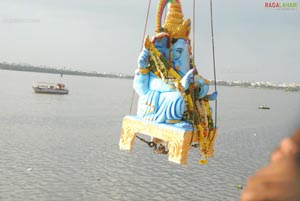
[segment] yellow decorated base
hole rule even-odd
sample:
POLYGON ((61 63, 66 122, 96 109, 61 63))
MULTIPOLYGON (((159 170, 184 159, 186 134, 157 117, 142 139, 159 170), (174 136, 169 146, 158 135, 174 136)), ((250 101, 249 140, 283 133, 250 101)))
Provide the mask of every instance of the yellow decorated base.
POLYGON ((125 116, 123 120, 121 136, 119 146, 121 150, 132 150, 134 144, 135 136, 138 134, 142 134, 157 138, 162 140, 168 143, 169 155, 168 160, 176 163, 185 165, 187 162, 188 152, 190 148, 191 139, 193 138, 192 142, 198 142, 198 136, 196 132, 191 129, 185 129, 177 127, 171 124, 161 124, 150 122, 145 121, 140 118, 136 116, 125 116))

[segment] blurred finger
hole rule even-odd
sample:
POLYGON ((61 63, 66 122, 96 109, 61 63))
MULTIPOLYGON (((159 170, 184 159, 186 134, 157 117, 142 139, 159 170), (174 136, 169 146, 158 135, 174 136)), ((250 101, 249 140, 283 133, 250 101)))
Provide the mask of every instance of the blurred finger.
POLYGON ((299 147, 295 141, 291 138, 285 138, 281 141, 280 148, 281 149, 283 154, 287 156, 293 156, 298 153, 299 153, 299 147))
POLYGON ((268 200, 272 201, 276 201, 293 200, 295 195, 293 190, 290 185, 286 182, 282 182, 276 183, 264 181, 264 182, 257 183, 255 186, 251 186, 244 189, 241 194, 241 201, 264 201, 268 200))
POLYGON ((271 155, 271 162, 273 162, 281 160, 284 156, 280 148, 277 148, 271 155))
POLYGON ((292 137, 291 135, 292 140, 296 142, 296 144, 300 145, 300 129, 299 128, 293 133, 292 137))

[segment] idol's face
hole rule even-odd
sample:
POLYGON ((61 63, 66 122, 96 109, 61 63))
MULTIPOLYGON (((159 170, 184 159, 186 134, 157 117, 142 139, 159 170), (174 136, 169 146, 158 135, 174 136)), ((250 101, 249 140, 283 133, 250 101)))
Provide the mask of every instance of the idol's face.
POLYGON ((189 42, 183 39, 178 39, 172 46, 172 62, 173 66, 182 77, 190 70, 190 61, 189 46, 189 42))
POLYGON ((169 56, 168 40, 170 40, 166 37, 162 37, 164 38, 160 38, 156 40, 155 39, 154 45, 163 56, 168 59, 169 57, 169 56))

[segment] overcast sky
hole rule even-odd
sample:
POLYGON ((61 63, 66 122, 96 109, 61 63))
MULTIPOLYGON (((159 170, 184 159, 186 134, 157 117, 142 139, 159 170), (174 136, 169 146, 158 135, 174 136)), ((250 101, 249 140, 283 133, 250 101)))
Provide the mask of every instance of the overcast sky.
MULTIPOLYGON (((24 63, 39 66, 45 66, 77 70, 132 74, 137 66, 136 62, 142 43, 142 39, 148 3, 148 0, 23 0, 0 0, 0 62, 24 63)), ((286 10, 265 8, 265 0, 213 0, 213 5, 217 79, 226 80, 268 81, 279 82, 300 82, 300 0, 289 1, 279 0, 274 2, 297 2, 299 7, 293 10, 286 10)), ((209 0, 196 0, 195 51, 196 64, 200 74, 209 79, 213 79, 212 54, 210 25, 209 0)), ((150 36, 154 35, 156 10, 158 0, 152 0, 147 32, 150 36)), ((192 18, 192 6, 193 0, 181 0, 185 17, 192 18)))

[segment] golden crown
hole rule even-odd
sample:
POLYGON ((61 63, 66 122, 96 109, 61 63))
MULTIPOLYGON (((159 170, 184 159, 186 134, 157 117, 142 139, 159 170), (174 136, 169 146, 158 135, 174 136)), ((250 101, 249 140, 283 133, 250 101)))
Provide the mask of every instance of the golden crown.
POLYGON ((190 28, 191 23, 189 19, 184 20, 180 3, 176 1, 174 1, 170 3, 170 5, 169 10, 164 24, 163 26, 163 30, 168 33, 170 34, 171 38, 180 39, 178 38, 189 39, 190 30, 191 26, 190 28))

